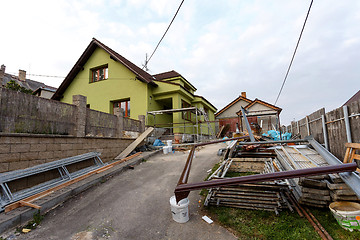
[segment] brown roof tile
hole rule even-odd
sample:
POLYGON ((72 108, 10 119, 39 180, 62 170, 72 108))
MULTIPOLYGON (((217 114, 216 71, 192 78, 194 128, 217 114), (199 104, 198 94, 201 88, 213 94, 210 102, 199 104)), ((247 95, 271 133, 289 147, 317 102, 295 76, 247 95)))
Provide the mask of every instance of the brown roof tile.
POLYGON ((57 90, 51 99, 60 100, 62 95, 71 83, 78 73, 83 67, 87 61, 91 56, 97 47, 101 48, 107 52, 113 60, 120 62, 136 75, 139 80, 152 85, 157 86, 157 84, 153 81, 153 77, 148 73, 140 68, 107 46, 96 39, 94 37, 88 46, 75 64, 57 90))

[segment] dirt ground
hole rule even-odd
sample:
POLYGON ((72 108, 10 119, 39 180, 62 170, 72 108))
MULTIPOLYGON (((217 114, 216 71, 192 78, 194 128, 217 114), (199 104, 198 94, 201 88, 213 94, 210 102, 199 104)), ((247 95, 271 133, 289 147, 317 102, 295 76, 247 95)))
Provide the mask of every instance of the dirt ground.
MULTIPOLYGON (((18 236, 14 239, 70 239, 74 240, 95 239, 237 239, 233 234, 215 223, 209 224, 200 218, 205 214, 201 212, 200 203, 198 202, 201 198, 198 191, 191 192, 189 196, 190 203, 189 207, 190 219, 187 223, 180 224, 173 221, 171 213, 169 200, 172 195, 188 155, 188 151, 184 152, 177 152, 165 155, 160 153, 139 165, 135 166, 135 169, 126 171, 109 179, 105 182, 96 186, 69 200, 60 206, 46 214, 39 227, 29 233, 18 236)), ((219 158, 216 154, 219 148, 225 145, 219 144, 205 146, 196 152, 191 171, 189 182, 196 181, 202 181, 207 175, 207 170, 211 169, 214 164, 218 162, 219 158)))

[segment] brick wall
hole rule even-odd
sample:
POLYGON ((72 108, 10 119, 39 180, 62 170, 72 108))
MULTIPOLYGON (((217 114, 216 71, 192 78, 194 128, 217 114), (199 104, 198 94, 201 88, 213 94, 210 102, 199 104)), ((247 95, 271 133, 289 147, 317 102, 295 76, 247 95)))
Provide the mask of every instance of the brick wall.
POLYGON ((94 151, 101 152, 100 158, 105 162, 112 160, 126 148, 134 139, 119 138, 89 137, 59 136, 34 134, 0 134, 0 172, 10 171, 34 166, 39 164, 94 151))

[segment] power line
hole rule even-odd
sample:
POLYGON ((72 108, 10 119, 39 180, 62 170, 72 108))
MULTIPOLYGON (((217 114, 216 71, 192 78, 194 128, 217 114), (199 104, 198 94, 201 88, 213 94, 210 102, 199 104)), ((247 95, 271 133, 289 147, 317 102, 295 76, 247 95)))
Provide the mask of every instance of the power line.
POLYGON ((26 75, 35 76, 45 77, 60 78, 64 78, 66 77, 60 76, 48 75, 34 74, 28 74, 26 75))
POLYGON ((145 60, 145 64, 144 64, 142 69, 146 68, 147 70, 147 65, 150 60, 156 51, 160 44, 163 39, 168 31, 173 22, 177 15, 184 1, 185 0, 182 0, 182 1, 179 6, 175 14, 170 23, 165 32, 160 40, 152 53, 149 58, 145 60))
POLYGON ((296 45, 296 47, 292 56, 292 58, 288 68, 284 79, 281 87, 275 102, 274 104, 275 106, 277 102, 283 89, 284 85, 286 81, 291 67, 298 47, 307 21, 309 15, 313 2, 313 0, 311 0, 311 2, 305 19, 300 35, 296 45))
MULTIPOLYGON (((27 76, 34 76, 45 77, 60 78, 66 78, 62 76, 47 75, 36 74, 32 74, 26 73, 27 76)), ((18 73, 11 72, 8 74, 15 75, 18 73)))

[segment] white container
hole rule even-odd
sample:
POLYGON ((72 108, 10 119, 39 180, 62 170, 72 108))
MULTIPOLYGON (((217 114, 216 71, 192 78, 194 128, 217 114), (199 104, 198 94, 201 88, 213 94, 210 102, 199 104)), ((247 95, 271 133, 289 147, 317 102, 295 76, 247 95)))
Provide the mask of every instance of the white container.
POLYGON ((166 143, 167 141, 167 146, 172 146, 172 140, 167 140, 166 143))
POLYGON ((163 146, 163 152, 164 154, 168 154, 169 153, 169 149, 168 146, 163 146))
POLYGON ((173 220, 179 223, 186 223, 189 219, 189 212, 188 208, 189 202, 188 198, 182 199, 177 205, 175 196, 172 196, 170 199, 171 210, 172 214, 173 220))
POLYGON ((168 150, 168 153, 172 153, 172 146, 167 146, 168 150))
POLYGON ((355 202, 350 202, 340 201, 338 202, 334 202, 329 205, 329 207, 333 215, 341 227, 349 231, 353 231, 354 229, 360 231, 360 204, 355 202))

